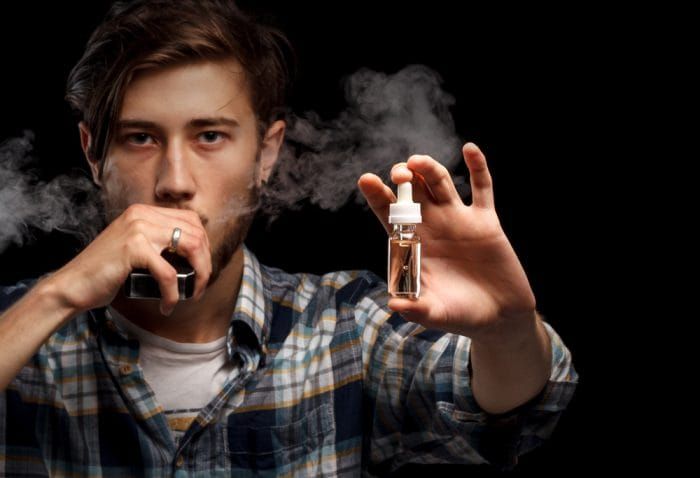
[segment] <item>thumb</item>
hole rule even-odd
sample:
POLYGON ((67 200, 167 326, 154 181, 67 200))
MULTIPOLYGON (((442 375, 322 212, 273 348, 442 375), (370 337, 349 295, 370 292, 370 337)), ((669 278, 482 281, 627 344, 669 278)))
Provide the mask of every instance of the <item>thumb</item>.
POLYGON ((410 299, 393 297, 389 299, 387 306, 392 310, 401 314, 407 320, 418 323, 422 325, 429 319, 428 314, 429 308, 421 300, 421 298, 417 299, 410 299))

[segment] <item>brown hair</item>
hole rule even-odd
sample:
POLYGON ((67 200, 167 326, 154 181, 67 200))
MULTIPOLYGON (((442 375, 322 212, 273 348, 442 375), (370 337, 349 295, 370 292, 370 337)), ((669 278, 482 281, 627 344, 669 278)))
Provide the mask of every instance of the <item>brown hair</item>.
POLYGON ((88 41, 84 54, 69 74, 65 97, 79 121, 85 121, 93 139, 87 154, 91 159, 100 161, 100 178, 103 172, 104 162, 126 89, 135 71, 174 65, 196 60, 220 60, 233 58, 241 64, 245 72, 252 106, 258 123, 259 139, 273 121, 284 118, 286 98, 293 66, 293 52, 285 36, 276 29, 257 23, 242 11, 230 0, 136 0, 114 2, 103 23, 97 27, 88 41))

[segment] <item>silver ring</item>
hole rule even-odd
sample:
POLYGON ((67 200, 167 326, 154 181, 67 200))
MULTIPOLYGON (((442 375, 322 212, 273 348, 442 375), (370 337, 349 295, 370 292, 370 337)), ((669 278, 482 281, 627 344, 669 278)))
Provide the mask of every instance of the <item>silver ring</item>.
POLYGON ((181 235, 182 232, 180 228, 176 227, 173 231, 171 238, 170 244, 168 248, 168 252, 175 253, 177 249, 177 248, 181 235))

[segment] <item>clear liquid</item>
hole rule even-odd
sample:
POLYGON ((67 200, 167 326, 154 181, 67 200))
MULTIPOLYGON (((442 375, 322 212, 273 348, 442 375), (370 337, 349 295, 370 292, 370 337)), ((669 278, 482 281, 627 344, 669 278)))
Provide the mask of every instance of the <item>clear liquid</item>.
POLYGON ((418 239, 399 239, 389 238, 389 245, 388 282, 388 290, 391 295, 404 298, 418 298, 420 290, 420 250, 421 244, 418 239))

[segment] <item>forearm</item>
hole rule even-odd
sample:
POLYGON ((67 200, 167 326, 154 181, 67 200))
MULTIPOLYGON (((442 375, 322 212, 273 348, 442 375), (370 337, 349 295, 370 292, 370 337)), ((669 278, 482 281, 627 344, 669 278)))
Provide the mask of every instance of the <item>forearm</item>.
POLYGON ((60 290, 48 277, 41 280, 19 300, 0 316, 0 364, 0 392, 4 391, 8 385, 32 356, 51 335, 57 329, 75 315, 76 311, 61 297, 60 290))
POLYGON ((472 390, 475 400, 484 411, 493 414, 505 413, 535 397, 545 386, 550 376, 552 355, 550 339, 541 319, 538 314, 525 329, 513 337, 505 337, 501 340, 479 341, 472 339, 470 358, 472 370, 472 390))

